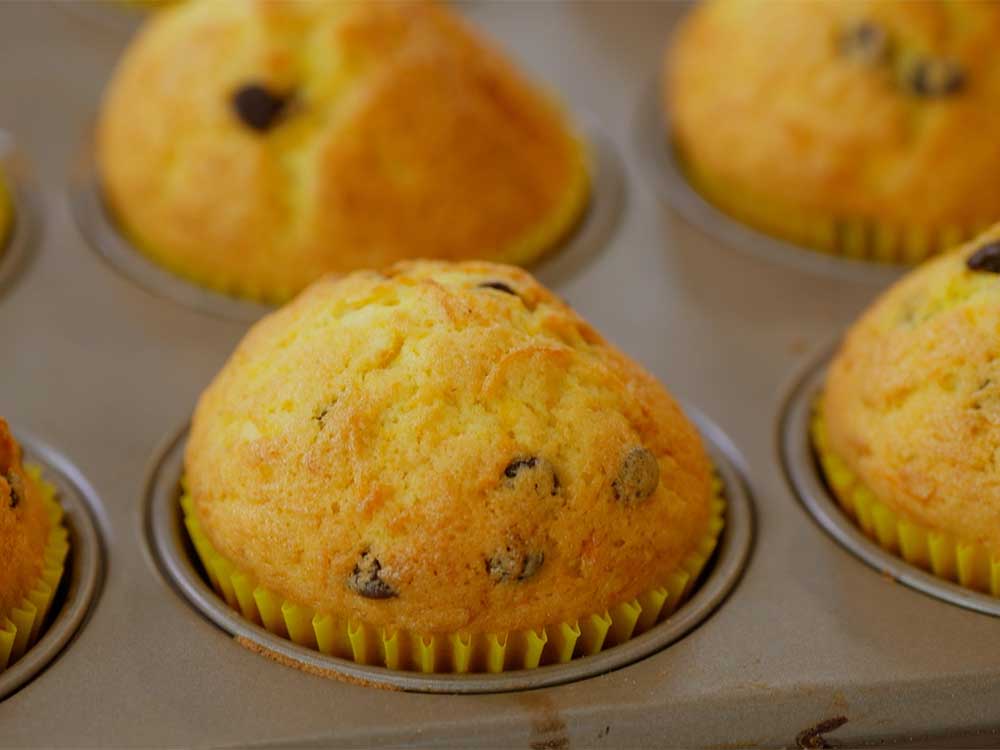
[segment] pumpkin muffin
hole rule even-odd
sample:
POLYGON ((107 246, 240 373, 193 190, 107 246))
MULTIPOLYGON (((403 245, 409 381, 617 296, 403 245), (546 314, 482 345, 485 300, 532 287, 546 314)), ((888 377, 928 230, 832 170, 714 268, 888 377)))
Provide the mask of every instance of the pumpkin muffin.
POLYGON ((11 435, 7 422, 0 418, 0 672, 16 660, 32 645, 39 635, 63 571, 63 564, 68 547, 66 531, 61 524, 61 511, 54 499, 54 489, 41 479, 37 470, 23 467, 20 447, 11 435))
POLYGON ((881 545, 915 564, 970 587, 1000 595, 1000 305, 1000 225, 973 242, 924 265, 889 290, 852 328, 830 368, 815 429, 816 443, 829 483, 842 504, 881 545))
POLYGON ((454 13, 431 2, 273 2, 262 0, 186 2, 157 12, 124 55, 106 93, 97 131, 97 159, 107 206, 135 245, 163 266, 198 283, 226 292, 272 302, 282 302, 324 273, 383 267, 404 258, 480 259, 528 264, 553 247, 581 216, 589 191, 588 156, 560 108, 454 13))
POLYGON ((599 650, 653 625, 683 600, 711 552, 722 522, 711 466, 697 431, 662 386, 526 273, 513 267, 483 263, 418 262, 319 281, 292 303, 255 325, 201 398, 193 419, 185 464, 187 523, 213 583, 245 615, 294 640, 364 662, 429 671, 457 671, 531 667, 599 650), (338 638, 321 630, 338 622, 338 638), (350 633, 366 633, 359 646, 350 633))
POLYGON ((828 253, 889 262, 915 262, 965 241, 1000 218, 1000 147, 993 135, 1000 126, 1000 4, 962 1, 817 0, 810 2, 758 2, 754 0, 709 0, 698 5, 682 23, 666 56, 664 98, 670 121, 673 146, 693 186, 720 209, 766 233, 828 253))

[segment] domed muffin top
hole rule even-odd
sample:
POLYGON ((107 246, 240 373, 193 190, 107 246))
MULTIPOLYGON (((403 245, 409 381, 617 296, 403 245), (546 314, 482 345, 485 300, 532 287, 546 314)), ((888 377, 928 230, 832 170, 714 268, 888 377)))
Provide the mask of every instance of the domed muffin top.
POLYGON ((881 0, 816 0, 809 2, 757 2, 753 0, 712 0, 699 4, 681 26, 667 56, 665 94, 676 144, 685 161, 711 172, 718 181, 800 207, 803 211, 844 219, 863 218, 902 228, 980 230, 1000 217, 1000 145, 993 136, 1000 126, 1000 4, 972 2, 881 0))
POLYGON ((27 475, 22 464, 20 447, 14 439, 5 420, 0 419, 0 621, 27 595, 42 573, 43 557, 51 523, 39 489, 33 479, 27 475))
POLYGON ((605 341, 568 307, 521 270, 493 264, 420 262, 319 281, 288 306, 255 325, 198 403, 186 453, 186 481, 202 526, 217 549, 271 591, 316 609, 419 632, 499 632, 571 621, 625 601, 661 583, 708 532, 711 470, 698 433, 660 384, 605 341))
POLYGON ((125 53, 106 93, 97 133, 98 160, 107 204, 137 245, 163 265, 202 284, 235 293, 281 302, 325 272, 381 267, 406 258, 467 259, 473 249, 483 259, 526 264, 552 247, 585 207, 589 181, 586 153, 559 108, 447 8, 429 2, 305 1, 234 0, 230 2, 188 2, 156 14, 125 53))
POLYGON ((968 541, 984 543, 1000 552, 1000 225, 973 242, 915 270, 883 295, 850 331, 830 369, 822 404, 830 447, 882 501, 908 518, 968 541))

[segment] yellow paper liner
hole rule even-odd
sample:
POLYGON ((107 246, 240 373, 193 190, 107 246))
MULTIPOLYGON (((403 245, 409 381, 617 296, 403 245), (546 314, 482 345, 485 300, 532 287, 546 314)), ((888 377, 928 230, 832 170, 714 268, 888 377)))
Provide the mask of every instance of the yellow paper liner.
POLYGON ((813 443, 827 483, 840 504, 869 538, 885 550, 909 563, 940 577, 977 591, 1000 597, 1000 556, 983 544, 963 540, 944 532, 938 532, 902 516, 877 498, 872 490, 829 447, 822 412, 818 407, 814 413, 811 428, 813 443))
POLYGON ((352 618, 321 612, 288 601, 257 584, 252 576, 240 570, 214 549, 194 512, 193 501, 186 492, 180 500, 189 537, 215 591, 246 619, 266 628, 269 632, 320 652, 363 664, 427 673, 502 672, 567 662, 574 658, 596 654, 644 632, 671 615, 691 593, 715 549, 724 523, 725 504, 721 481, 714 480, 709 528, 694 550, 658 585, 630 601, 572 622, 564 622, 533 629, 500 633, 478 633, 418 634, 400 628, 372 626, 352 618))
POLYGON ((39 487, 44 505, 52 523, 43 556, 43 566, 38 579, 29 592, 19 604, 6 613, 0 612, 0 673, 16 662, 39 638, 64 572, 66 557, 69 549, 68 532, 62 522, 63 510, 55 498, 56 492, 55 487, 43 479, 39 467, 28 465, 24 470, 39 487))
POLYGON ((818 252, 846 258, 884 263, 917 264, 930 257, 939 254, 975 237, 992 224, 989 220, 967 225, 927 226, 897 226, 865 217, 832 216, 806 210, 764 194, 735 188, 722 179, 690 164, 681 164, 688 181, 705 199, 736 220, 777 238, 807 247, 818 252))

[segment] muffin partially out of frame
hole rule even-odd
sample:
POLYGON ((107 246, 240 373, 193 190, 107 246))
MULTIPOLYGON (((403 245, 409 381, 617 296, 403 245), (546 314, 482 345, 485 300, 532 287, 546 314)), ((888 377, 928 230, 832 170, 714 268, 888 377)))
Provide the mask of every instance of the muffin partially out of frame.
POLYGON ((64 570, 64 564, 69 545, 66 530, 62 524, 62 509, 56 501, 54 488, 42 479, 36 468, 23 466, 20 447, 11 434, 7 422, 0 418, 0 673, 18 660, 35 642, 41 634, 64 570))
POLYGON ((699 4, 681 26, 667 55, 664 94, 674 148, 693 186, 724 212, 771 235, 831 254, 889 262, 915 262, 965 241, 1000 218, 1000 150, 994 136, 1000 126, 1000 4, 961 1, 819 0, 808 2, 758 2, 754 0, 710 0, 699 4))
POLYGON ((968 587, 1000 596, 1000 225, 969 244, 914 271, 880 298, 851 330, 831 366, 814 427, 815 442, 828 482, 842 505, 881 546, 912 563, 968 587))
POLYGON ((0 169, 0 255, 2 255, 5 249, 11 233, 14 219, 13 204, 13 200, 3 172, 0 169))
POLYGON ((97 132, 97 157, 105 200, 117 222, 138 248, 165 267, 200 284, 232 294, 273 302, 282 302, 324 273, 382 267, 407 258, 479 259, 528 264, 555 246, 581 216, 589 191, 588 154, 559 107, 449 9, 427 2, 195 0, 157 12, 124 55, 106 93, 97 132))
POLYGON ((498 671, 561 662, 614 645, 648 629, 675 609, 690 592, 714 547, 722 525, 722 500, 698 432, 658 382, 606 342, 584 321, 522 270, 485 263, 419 262, 319 281, 288 306, 255 325, 199 401, 186 450, 184 503, 190 534, 214 586, 243 615, 296 642, 363 663, 426 671, 498 671))

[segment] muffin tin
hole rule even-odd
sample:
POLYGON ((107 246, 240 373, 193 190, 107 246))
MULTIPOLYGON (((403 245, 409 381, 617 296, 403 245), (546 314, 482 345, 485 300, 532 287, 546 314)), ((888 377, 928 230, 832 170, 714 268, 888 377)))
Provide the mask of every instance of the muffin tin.
MULTIPOLYGON (((781 419, 801 380, 800 373, 879 291, 866 272, 840 273, 838 263, 772 263, 773 254, 748 254, 748 237, 718 233, 722 219, 686 221, 673 214, 656 182, 665 176, 649 146, 661 143, 642 113, 656 117, 653 90, 670 28, 685 8, 674 3, 564 2, 508 3, 482 0, 455 6, 500 41, 524 67, 552 85, 573 111, 587 111, 624 162, 627 191, 616 230, 583 262, 539 274, 608 336, 720 428, 707 435, 746 480, 754 497, 753 548, 743 576, 708 616, 669 646, 545 688, 542 669, 531 689, 458 696, 382 689, 304 672, 254 654, 190 604, 166 569, 153 527, 161 530, 143 494, 197 397, 246 330, 246 325, 150 293, 90 253, 69 202, 80 144, 91 130, 96 102, 128 35, 45 3, 0 4, 0 45, 10 63, 0 68, 0 123, 13 134, 31 169, 22 174, 35 197, 33 261, 2 290, 0 309, 7 354, 0 372, 3 413, 15 427, 56 446, 74 463, 104 544, 100 592, 75 635, 42 672, 0 702, 0 744, 19 746, 144 745, 620 747, 645 745, 694 747, 901 743, 1000 745, 991 733, 1000 696, 1000 654, 990 647, 1000 627, 994 617, 924 595, 861 562, 814 522, 784 474, 781 419)), ((694 612, 695 599, 677 613, 694 612)))

